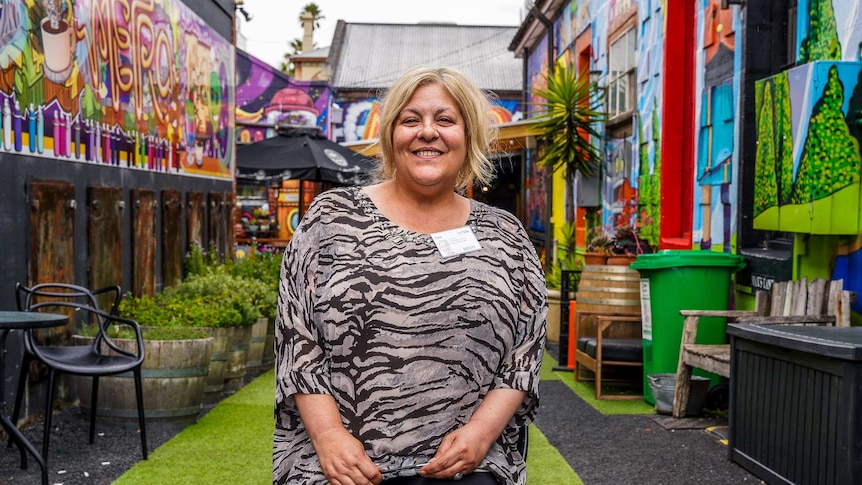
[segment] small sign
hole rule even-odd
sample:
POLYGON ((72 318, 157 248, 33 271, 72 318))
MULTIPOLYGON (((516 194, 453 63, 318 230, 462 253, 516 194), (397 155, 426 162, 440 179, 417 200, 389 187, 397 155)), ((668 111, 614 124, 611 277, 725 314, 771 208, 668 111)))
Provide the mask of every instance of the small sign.
POLYGON ((437 247, 442 257, 446 258, 482 249, 480 244, 469 226, 465 226, 460 228, 430 234, 437 247))
POLYGON ((640 278, 640 288, 642 328, 642 338, 646 340, 652 340, 650 293, 650 288, 649 279, 645 278, 640 278))

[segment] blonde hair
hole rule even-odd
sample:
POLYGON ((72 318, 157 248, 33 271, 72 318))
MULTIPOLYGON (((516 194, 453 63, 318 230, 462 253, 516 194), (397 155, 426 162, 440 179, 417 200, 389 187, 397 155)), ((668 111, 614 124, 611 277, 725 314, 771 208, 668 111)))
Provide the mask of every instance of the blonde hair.
POLYGON ((396 120, 418 88, 430 84, 438 84, 453 98, 463 119, 467 146, 467 158, 458 175, 455 190, 462 192, 476 181, 486 185, 490 184, 494 176, 494 166, 492 161, 486 156, 495 137, 490 121, 492 112, 489 96, 458 70, 444 67, 436 68, 417 66, 406 71, 388 90, 384 96, 380 114, 380 131, 379 142, 381 147, 382 161, 375 170, 375 178, 380 181, 393 179, 395 175, 393 136, 396 120))

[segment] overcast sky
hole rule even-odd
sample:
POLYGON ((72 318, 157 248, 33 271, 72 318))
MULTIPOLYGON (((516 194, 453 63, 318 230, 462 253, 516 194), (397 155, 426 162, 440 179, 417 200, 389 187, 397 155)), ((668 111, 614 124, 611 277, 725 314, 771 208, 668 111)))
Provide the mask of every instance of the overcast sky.
MULTIPOLYGON (((460 25, 520 26, 525 0, 429 0, 418 2, 407 0, 314 0, 325 18, 320 21, 320 29, 314 31, 314 40, 317 47, 330 46, 337 21, 341 19, 347 22, 366 23, 415 23, 431 21, 442 22, 454 22, 460 25)), ((239 15, 240 30, 247 40, 246 51, 273 66, 278 67, 289 49, 290 40, 302 38, 303 33, 297 17, 310 0, 244 0, 244 9, 254 17, 248 23, 239 15)))

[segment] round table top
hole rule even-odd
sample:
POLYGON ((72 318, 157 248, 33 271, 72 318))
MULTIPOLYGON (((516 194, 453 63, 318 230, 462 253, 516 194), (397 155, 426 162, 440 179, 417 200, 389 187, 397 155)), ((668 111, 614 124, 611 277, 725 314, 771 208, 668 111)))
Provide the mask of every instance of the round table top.
POLYGON ((0 329, 8 330, 13 329, 30 329, 54 327, 64 325, 68 320, 68 316, 63 314, 35 312, 17 311, 0 311, 0 329))

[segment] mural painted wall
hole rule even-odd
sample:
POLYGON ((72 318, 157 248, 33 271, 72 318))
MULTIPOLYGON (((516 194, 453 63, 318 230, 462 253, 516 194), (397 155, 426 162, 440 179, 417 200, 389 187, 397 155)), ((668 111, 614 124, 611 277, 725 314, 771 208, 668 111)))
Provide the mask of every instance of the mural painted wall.
POLYGON ((638 227, 642 237, 653 245, 657 242, 659 219, 660 128, 661 78, 663 63, 663 36, 665 27, 662 12, 662 2, 656 0, 628 1, 592 1, 590 2, 574 2, 566 8, 563 18, 573 17, 573 28, 581 32, 586 25, 590 25, 592 54, 590 69, 599 80, 600 85, 606 85, 609 73, 608 38, 612 31, 617 31, 636 8, 638 18, 635 26, 637 51, 636 56, 637 113, 631 118, 631 135, 622 136, 607 132, 603 141, 604 163, 602 169, 601 193, 602 201, 600 218, 603 232, 611 234, 620 226, 629 225, 638 227))
POLYGON ((862 130, 858 123, 862 108, 862 63, 815 61, 786 71, 756 83, 757 157, 756 161, 754 227, 760 229, 811 234, 857 234, 862 232, 860 205, 860 171, 862 167, 860 152, 860 138, 862 130))
POLYGON ((695 146, 696 165, 695 169, 696 185, 694 193, 693 242, 696 248, 731 252, 736 235, 738 176, 737 124, 739 104, 739 73, 741 69, 741 51, 737 50, 735 33, 741 29, 741 18, 736 8, 721 9, 719 0, 704 0, 698 14, 697 27, 698 39, 696 90, 698 97, 695 116, 696 129, 695 146))
MULTIPOLYGON (((666 26, 663 11, 666 2, 659 0, 589 0, 569 2, 555 20, 555 45, 559 49, 570 46, 589 26, 591 52, 589 69, 602 85, 607 85, 609 74, 609 35, 619 35, 632 13, 636 11, 636 109, 624 136, 607 130, 601 145, 606 158, 602 167, 600 220, 603 232, 612 234, 616 228, 626 225, 637 226, 641 237, 653 246, 657 245, 659 233, 660 207, 662 73, 664 65, 664 39, 666 26)), ((547 38, 537 43, 528 61, 529 93, 542 86, 547 66, 547 38)), ((545 197, 537 192, 530 204, 536 208, 533 214, 543 219, 547 217, 539 208, 545 197)), ((565 57, 569 50, 557 51, 559 57, 565 57)), ((538 101, 530 94, 530 102, 538 101)))
POLYGON ((199 17, 181 2, 169 0, 3 0, 0 10, 0 121, 2 149, 7 152, 116 166, 120 169, 161 171, 188 175, 230 179, 233 175, 234 49, 230 42, 208 28, 199 17))
MULTIPOLYGON (((237 50, 236 143, 243 144, 257 142, 277 135, 276 124, 319 127, 325 137, 330 135, 330 119, 331 89, 326 81, 297 81, 259 59, 243 51, 237 50)), ((307 207, 311 198, 319 192, 319 187, 311 181, 285 180, 280 182, 278 190, 270 190, 266 187, 246 182, 237 184, 237 199, 240 209, 239 251, 246 252, 250 250, 249 238, 289 240, 299 223, 300 199, 303 198, 303 207, 307 207)))
MULTIPOLYGON (((638 227, 641 238, 656 247, 658 242, 660 215, 659 207, 660 195, 660 136, 661 132, 660 111, 662 92, 663 43, 665 25, 661 2, 646 0, 638 3, 636 71, 637 89, 637 109, 632 121, 632 135, 622 138, 606 137, 602 218, 605 232, 611 233, 620 226, 629 225, 638 227)), ((608 29, 614 23, 617 16, 622 15, 631 8, 631 4, 620 3, 611 6, 609 23, 598 22, 594 24, 595 35, 605 40, 599 45, 607 45, 608 29), (603 32, 595 26, 605 27, 603 32)))
MULTIPOLYGON (((797 29, 797 66, 757 83, 755 103, 758 147, 756 154, 754 228, 766 230, 778 230, 797 234, 797 241, 804 237, 809 251, 799 255, 798 273, 845 280, 845 288, 858 292, 862 291, 862 193, 860 186, 862 131, 859 124, 862 111, 862 4, 853 0, 801 0, 799 6, 797 29)), ((858 302, 852 306, 856 313, 862 313, 862 303, 858 302)))
MULTIPOLYGON (((548 191, 545 171, 538 165, 538 150, 529 150, 526 169, 527 176, 526 193, 526 206, 527 228, 532 231, 540 233, 545 232, 550 213, 546 203, 548 191)), ((527 59, 527 96, 528 104, 527 109, 530 117, 536 116, 536 103, 543 101, 534 95, 534 91, 546 87, 545 81, 548 71, 548 62, 547 37, 544 37, 531 51, 527 59)))
POLYGON ((261 140, 275 135, 275 124, 282 123, 303 126, 318 126, 327 138, 329 134, 329 109, 331 92, 326 82, 314 81, 299 81, 291 79, 287 75, 245 52, 237 50, 236 120, 237 124, 237 143, 248 143, 261 140))

